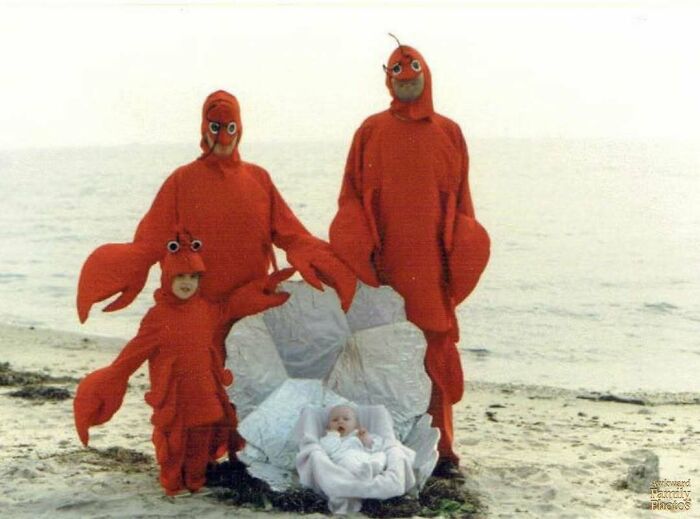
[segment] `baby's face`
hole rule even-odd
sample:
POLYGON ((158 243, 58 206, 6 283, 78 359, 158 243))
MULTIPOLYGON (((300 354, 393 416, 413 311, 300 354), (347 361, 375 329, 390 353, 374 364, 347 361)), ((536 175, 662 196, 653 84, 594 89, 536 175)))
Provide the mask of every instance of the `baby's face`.
POLYGON ((337 431, 341 436, 345 436, 357 428, 357 419, 353 410, 348 407, 337 407, 332 409, 329 418, 328 430, 333 431, 337 431))

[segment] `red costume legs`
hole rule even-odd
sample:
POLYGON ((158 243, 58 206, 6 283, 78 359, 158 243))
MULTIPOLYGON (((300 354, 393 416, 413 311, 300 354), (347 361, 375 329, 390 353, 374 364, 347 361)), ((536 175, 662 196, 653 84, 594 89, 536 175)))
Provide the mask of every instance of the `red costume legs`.
POLYGON ((448 459, 458 464, 459 458, 452 448, 454 434, 452 405, 460 401, 464 390, 464 379, 459 352, 449 333, 443 333, 428 331, 424 331, 427 344, 425 359, 425 368, 432 382, 431 400, 429 405, 428 412, 433 418, 433 426, 440 430, 441 435, 438 445, 438 451, 441 459, 448 459))
POLYGON ((156 449, 156 457, 160 466, 160 483, 168 495, 172 495, 176 494, 184 489, 183 478, 183 463, 185 451, 183 441, 186 437, 186 432, 180 425, 175 428, 168 430, 155 426, 153 433, 153 442, 156 449))
MULTIPOLYGON (((245 447, 245 439, 238 433, 237 428, 238 423, 235 405, 231 402, 230 406, 231 410, 230 420, 232 425, 229 430, 227 439, 228 445, 229 458, 232 460, 236 459, 236 453, 245 447)), ((214 343, 220 347, 221 357, 225 361, 227 354, 225 340, 237 318, 219 326, 215 332, 214 339, 214 343)), ((216 459, 220 456, 215 456, 214 459, 216 459)))
POLYGON ((157 458, 160 464, 160 482, 168 495, 174 495, 186 489, 194 493, 206 484, 206 469, 209 463, 215 460, 226 452, 226 447, 232 444, 231 438, 236 437, 240 438, 235 430, 223 421, 217 424, 178 430, 177 428, 167 431, 156 427, 154 431, 154 443, 156 447, 157 458))
POLYGON ((185 456, 183 466, 184 483, 186 488, 192 492, 199 490, 205 484, 206 480, 205 474, 207 465, 212 454, 212 444, 211 444, 213 433, 212 427, 196 427, 188 430, 186 434, 186 441, 185 456))
MULTIPOLYGON (((235 405, 231 403, 231 410, 233 417, 233 426, 227 430, 227 435, 229 459, 232 460, 237 459, 236 453, 244 448, 246 444, 245 439, 239 434, 237 429, 238 423, 235 405)), ((219 457, 217 455, 215 459, 219 457)))

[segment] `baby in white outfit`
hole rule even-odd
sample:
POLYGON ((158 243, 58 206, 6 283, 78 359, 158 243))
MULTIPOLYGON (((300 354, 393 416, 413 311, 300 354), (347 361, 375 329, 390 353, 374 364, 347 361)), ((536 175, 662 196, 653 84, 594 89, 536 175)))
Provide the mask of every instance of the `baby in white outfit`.
POLYGON ((355 476, 361 479, 372 479, 386 468, 387 460, 386 455, 383 451, 383 441, 381 437, 371 434, 358 423, 357 414, 352 407, 345 405, 334 406, 330 411, 327 434, 320 440, 320 444, 333 462, 349 471, 355 476))

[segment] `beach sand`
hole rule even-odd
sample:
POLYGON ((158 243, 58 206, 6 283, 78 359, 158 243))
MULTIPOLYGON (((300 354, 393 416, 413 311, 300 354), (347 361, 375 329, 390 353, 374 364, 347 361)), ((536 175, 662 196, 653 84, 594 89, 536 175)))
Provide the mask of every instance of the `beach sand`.
MULTIPOLYGON (((645 405, 581 399, 583 392, 544 387, 469 382, 464 400, 455 407, 456 445, 469 478, 487 507, 483 517, 700 517, 700 505, 694 497, 700 489, 700 394, 626 394, 645 401, 645 405), (649 493, 635 493, 619 484, 627 476, 628 464, 622 458, 635 449, 649 449, 659 456, 661 479, 691 481, 691 511, 674 514, 651 512, 649 493)), ((292 514, 232 507, 209 495, 197 494, 174 498, 165 497, 159 485, 151 440, 150 409, 142 399, 149 383, 144 367, 133 376, 122 408, 109 423, 91 430, 91 448, 82 448, 73 427, 72 399, 44 402, 8 396, 19 387, 0 387, 0 517, 296 517, 292 514), (108 450, 115 446, 145 455, 123 459, 108 450)), ((72 380, 45 383, 75 392, 76 381, 90 371, 110 363, 123 345, 123 341, 37 329, 0 326, 0 361, 9 363, 12 370, 36 372, 72 380)), ((312 513, 309 518, 325 516, 312 513)))

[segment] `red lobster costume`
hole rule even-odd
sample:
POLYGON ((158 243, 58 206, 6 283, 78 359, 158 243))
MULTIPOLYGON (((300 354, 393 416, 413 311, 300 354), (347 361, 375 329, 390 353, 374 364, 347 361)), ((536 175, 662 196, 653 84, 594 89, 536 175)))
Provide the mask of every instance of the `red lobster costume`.
POLYGON ((387 64, 386 84, 393 98, 389 110, 370 116, 355 133, 347 161, 339 202, 339 209, 330 227, 330 241, 334 250, 364 283, 374 286, 388 284, 404 297, 408 319, 422 329, 427 341, 425 368, 433 384, 429 413, 442 433, 438 448, 441 459, 459 463, 453 449, 452 405, 460 400, 463 394, 463 374, 456 344, 458 333, 455 309, 474 289, 489 257, 489 237, 483 227, 476 221, 468 184, 468 155, 465 142, 458 124, 433 111, 430 71, 423 57, 413 48, 400 45, 391 55, 387 64), (424 88, 419 97, 410 102, 401 101, 393 91, 391 79, 406 80, 417 78, 421 73, 424 77, 424 88))
MULTIPOLYGON (((156 303, 143 319, 137 336, 129 342, 111 365, 93 372, 80 382, 74 402, 75 425, 82 442, 87 446, 89 439, 89 427, 107 422, 121 406, 130 376, 148 359, 151 388, 145 399, 152 408, 153 440, 160 469, 160 482, 169 495, 185 489, 195 492, 204 485, 207 464, 214 461, 231 449, 235 449, 236 417, 224 387, 234 381, 231 372, 223 367, 220 348, 215 342, 215 331, 224 323, 250 315, 285 302, 289 294, 272 292, 277 283, 293 273, 292 269, 283 270, 272 276, 251 282, 236 290, 221 304, 213 304, 197 293, 186 299, 176 298, 171 289, 173 278, 179 274, 204 273, 205 267, 197 251, 203 244, 198 240, 189 240, 182 232, 178 239, 168 243, 170 252, 162 261, 162 284, 155 294, 156 303)), ((108 244, 97 249, 92 256, 130 254, 124 244, 108 244)))
MULTIPOLYGON (((203 153, 198 159, 177 169, 164 182, 151 207, 138 226, 133 242, 100 254, 90 256, 83 267, 78 289, 77 306, 81 322, 85 321, 93 304, 119 293, 119 297, 106 307, 104 311, 114 311, 129 305, 144 287, 149 269, 164 253, 163 244, 170 240, 173 227, 180 225, 204 242, 201 255, 207 269, 200 288, 202 298, 211 303, 223 302, 236 289, 267 274, 271 263, 275 266, 273 244, 286 251, 288 262, 314 287, 322 290, 322 282, 333 287, 338 291, 342 306, 347 311, 354 294, 356 279, 350 270, 335 256, 328 244, 312 236, 294 215, 273 184, 269 174, 259 166, 241 161, 237 147, 243 131, 238 102, 235 97, 225 91, 217 91, 207 97, 203 106, 200 143, 203 153), (215 144, 232 145, 236 146, 230 156, 222 157, 212 152, 215 144)), ((217 321, 215 328, 215 343, 219 345, 222 363, 225 355, 224 340, 234 321, 217 321)), ((242 440, 231 454, 244 446, 242 440)))

